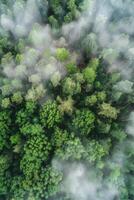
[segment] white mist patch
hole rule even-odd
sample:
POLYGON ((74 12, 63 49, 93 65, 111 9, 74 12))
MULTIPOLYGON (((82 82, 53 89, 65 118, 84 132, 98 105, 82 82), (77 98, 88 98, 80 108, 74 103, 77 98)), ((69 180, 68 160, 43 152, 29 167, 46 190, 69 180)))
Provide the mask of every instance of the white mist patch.
POLYGON ((92 17, 94 9, 95 9, 94 0, 87 0, 86 5, 87 12, 84 12, 78 20, 65 25, 63 25, 62 30, 64 36, 68 38, 68 41, 70 44, 75 42, 79 40, 81 37, 83 33, 86 28, 86 27, 90 26, 90 25, 92 21, 92 17), (87 8, 88 6, 88 10, 87 8))
POLYGON ((97 176, 97 171, 90 166, 86 166, 84 163, 80 162, 79 163, 75 162, 65 162, 58 160, 54 159, 52 163, 52 166, 58 170, 63 173, 63 180, 61 184, 60 191, 61 192, 65 193, 72 200, 113 200, 117 195, 118 197, 118 188, 113 184, 112 184, 108 181, 104 184, 105 180, 99 176, 97 176))
POLYGON ((71 166, 67 173, 67 175, 64 181, 62 186, 63 190, 67 191, 68 194, 71 194, 72 199, 76 200, 80 199, 78 200, 96 199, 96 195, 98 186, 97 187, 98 183, 94 183, 93 180, 90 180, 88 179, 86 171, 83 165, 81 164, 77 165, 71 166))
POLYGON ((103 59, 107 61, 109 65, 108 67, 112 70, 114 64, 114 70, 119 70, 125 78, 129 79, 132 78, 132 73, 133 67, 132 62, 134 61, 133 56, 133 49, 134 43, 131 38, 134 33, 134 4, 131 0, 127 0, 125 1, 121 0, 117 1, 113 0, 93 0, 88 1, 86 9, 88 9, 81 16, 78 20, 69 24, 63 26, 62 31, 65 36, 70 44, 75 43, 83 38, 84 40, 88 32, 89 33, 93 32, 96 36, 96 42, 98 47, 95 51, 95 53, 101 54, 102 49, 105 49, 107 51, 112 50, 109 56, 111 57, 110 59, 104 58, 102 53, 103 59), (125 62, 120 61, 118 57, 123 54, 125 58, 125 62))
POLYGON ((38 6, 36 0, 29 0, 25 2, 26 3, 20 1, 16 1, 13 5, 13 7, 9 9, 10 10, 6 13, 1 15, 0 18, 0 24, 5 30, 10 31, 11 31, 13 35, 19 38, 20 37, 26 36, 30 30, 33 24, 33 23, 41 21, 40 20, 40 15, 38 6))
POLYGON ((1 15, 0 23, 1 21, 1 25, 5 30, 10 31, 8 30, 13 30, 15 26, 14 23, 10 17, 4 14, 1 15))
MULTIPOLYGON (((56 73, 58 73, 58 76, 61 77, 65 75, 66 71, 63 62, 59 62, 55 57, 57 47, 57 43, 59 43, 59 48, 65 45, 66 41, 61 38, 57 41, 52 35, 52 31, 49 25, 40 25, 40 18, 39 5, 37 0, 30 0, 26 1, 17 1, 9 8, 7 7, 0 16, 0 28, 2 28, 6 31, 12 34, 15 40, 19 42, 21 40, 22 44, 16 44, 20 46, 19 52, 16 58, 11 54, 5 56, 1 63, 2 72, 5 76, 10 82, 16 81, 22 83, 21 91, 26 93, 25 88, 27 88, 28 84, 31 83, 31 88, 28 89, 28 98, 33 98, 38 95, 36 93, 40 93, 44 94, 46 90, 45 85, 48 80, 56 73), (25 37, 27 37, 28 42, 27 42, 25 37)), ((16 90, 16 86, 15 88, 13 84, 12 92, 16 90)), ((1 88, 3 92, 3 84, 1 88)))
POLYGON ((40 24, 36 24, 32 27, 34 28, 32 29, 29 36, 32 43, 35 48, 40 50, 41 51, 45 49, 50 48, 52 47, 52 43, 53 39, 52 38, 51 27, 50 29, 49 25, 43 26, 38 25, 40 24))
POLYGON ((133 92, 133 89, 132 88, 134 84, 132 84, 134 83, 127 80, 123 80, 119 82, 114 86, 114 88, 115 90, 120 92, 128 94, 133 92))
POLYGON ((129 122, 127 128, 127 133, 130 135, 134 136, 134 111, 132 112, 131 113, 129 117, 129 122))

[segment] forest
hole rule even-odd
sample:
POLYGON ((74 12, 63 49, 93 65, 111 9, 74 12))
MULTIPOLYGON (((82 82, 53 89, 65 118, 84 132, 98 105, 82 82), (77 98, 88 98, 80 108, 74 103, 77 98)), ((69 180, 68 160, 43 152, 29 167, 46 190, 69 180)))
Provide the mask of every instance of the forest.
POLYGON ((134 0, 25 0, 0 0, 0 200, 134 200, 134 11, 134 0))

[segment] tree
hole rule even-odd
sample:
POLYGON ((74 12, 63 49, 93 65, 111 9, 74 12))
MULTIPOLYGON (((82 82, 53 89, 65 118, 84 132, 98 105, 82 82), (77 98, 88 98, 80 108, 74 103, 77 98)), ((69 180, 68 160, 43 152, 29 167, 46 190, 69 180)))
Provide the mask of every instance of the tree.
POLYGON ((48 19, 50 24, 51 24, 52 28, 58 28, 59 26, 58 21, 52 14, 51 17, 50 15, 48 19))
POLYGON ((94 126, 95 116, 90 110, 89 110, 81 109, 83 110, 78 110, 76 111, 72 121, 72 129, 75 129, 73 130, 77 133, 76 134, 84 136, 86 136, 90 133, 94 126))
POLYGON ((58 148, 60 151, 60 147, 61 148, 65 145, 69 138, 69 133, 65 130, 59 129, 61 128, 56 127, 56 128, 53 135, 52 136, 51 142, 56 151, 57 151, 58 148))
POLYGON ((97 119, 97 131, 100 133, 106 134, 110 132, 111 126, 111 122, 109 121, 105 121, 105 122, 99 119, 97 119))
POLYGON ((9 140, 8 142, 10 129, 11 121, 10 116, 10 112, 6 111, 1 111, 0 114, 0 131, 1 129, 0 134, 0 150, 3 150, 4 147, 8 147, 8 144, 9 140))
POLYGON ((19 104, 22 103, 23 99, 21 92, 17 91, 19 92, 15 92, 11 98, 12 102, 15 103, 19 104))
POLYGON ((41 174, 44 174, 44 186, 46 186, 46 190, 44 190, 44 197, 47 198, 54 196, 55 194, 59 192, 60 188, 60 184, 62 180, 63 175, 61 175, 63 174, 54 168, 48 166, 44 171, 45 172, 41 174))
POLYGON ((90 68, 94 69, 96 71, 99 65, 99 59, 95 58, 92 58, 89 63, 88 66, 90 68))
POLYGON ((133 82, 126 80, 124 81, 122 81, 118 82, 115 86, 114 84, 114 88, 113 86, 114 90, 124 93, 131 93, 133 91, 132 88, 134 84, 133 82))
POLYGON ((87 96, 85 99, 85 105, 88 106, 92 106, 96 104, 97 100, 97 99, 96 95, 90 95, 92 96, 87 96))
POLYGON ((59 72, 55 72, 52 76, 51 79, 52 84, 55 88, 56 87, 59 85, 61 78, 61 74, 59 72))
POLYGON ((13 56, 11 52, 8 52, 8 53, 4 55, 1 61, 2 66, 5 67, 3 66, 8 66, 10 63, 10 65, 13 64, 13 56))
POLYGON ((100 91, 102 92, 97 92, 96 96, 97 94, 97 98, 98 102, 105 102, 106 100, 106 98, 107 96, 105 91, 100 91))
POLYGON ((98 166, 96 167, 103 168, 104 164, 102 160, 108 153, 107 149, 102 144, 95 140, 91 140, 87 142, 85 146, 86 152, 84 155, 85 155, 86 160, 90 163, 94 165, 95 164, 98 166))
POLYGON ((76 73, 72 75, 72 77, 77 83, 82 84, 85 82, 84 78, 83 73, 79 72, 76 72, 76 73))
POLYGON ((101 115, 107 118, 116 119, 118 115, 119 111, 115 108, 111 106, 111 105, 107 103, 102 103, 104 104, 101 104, 100 108, 99 115, 101 115))
POLYGON ((12 199, 21 200, 23 200, 25 198, 26 194, 26 192, 23 187, 23 177, 19 176, 14 176, 11 181, 10 196, 12 199))
POLYGON ((68 59, 69 57, 69 51, 67 49, 63 48, 58 48, 56 51, 56 56, 57 60, 61 61, 62 62, 68 59))
POLYGON ((23 126, 22 127, 20 130, 23 135, 28 137, 29 138, 33 137, 34 136, 39 136, 44 133, 43 129, 41 125, 36 123, 37 124, 32 124, 28 123, 23 126))
POLYGON ((69 96, 66 100, 62 100, 58 95, 57 100, 60 104, 59 107, 60 112, 64 114, 65 113, 70 114, 68 115, 72 114, 73 110, 74 100, 70 97, 69 96))
POLYGON ((60 0, 56 0, 55 2, 55 0, 51 0, 50 6, 51 6, 55 15, 60 16, 62 14, 62 10, 61 1, 60 0))
POLYGON ((36 116, 34 117, 33 118, 35 111, 36 113, 37 106, 36 102, 32 101, 28 101, 27 103, 26 101, 25 107, 21 108, 23 109, 18 110, 18 112, 16 114, 16 124, 20 125, 18 126, 21 127, 25 124, 32 122, 34 123, 38 121, 37 120, 36 116))
POLYGON ((29 78, 29 82, 30 82, 34 85, 38 85, 41 81, 41 76, 40 78, 39 74, 32 74, 29 78))
POLYGON ((63 94, 72 96, 73 95, 81 92, 81 87, 80 83, 74 81, 72 78, 68 77, 64 79, 62 88, 63 92, 63 94))
POLYGON ((96 73, 94 69, 89 67, 86 67, 83 71, 83 75, 86 82, 92 84, 93 84, 94 80, 95 82, 96 77, 96 73))
POLYGON ((121 74, 116 72, 114 73, 112 73, 110 77, 110 82, 113 84, 117 83, 121 78, 121 74))
POLYGON ((21 79, 15 78, 17 79, 13 79, 11 82, 12 91, 13 90, 21 90, 23 88, 23 84, 21 79))
POLYGON ((65 23, 70 23, 72 21, 73 17, 71 12, 69 12, 65 15, 64 19, 65 23))
POLYGON ((36 112, 37 106, 37 102, 31 101, 27 101, 25 104, 25 111, 26 109, 27 113, 32 114, 34 113, 35 110, 36 112))
POLYGON ((16 51, 22 52, 23 53, 25 49, 25 47, 26 43, 25 45, 26 41, 23 39, 19 39, 17 44, 16 47, 16 51))
POLYGON ((102 51, 102 55, 103 59, 107 61, 107 62, 111 64, 115 62, 117 59, 119 55, 119 52, 116 51, 116 49, 108 48, 110 49, 105 49, 102 51))
POLYGON ((75 2, 76 4, 75 0, 69 0, 67 3, 67 5, 68 9, 72 11, 73 13, 76 9, 76 5, 75 2))
MULTIPOLYGON (((49 153, 51 149, 51 146, 49 142, 48 141, 47 137, 41 133, 40 134, 32 136, 31 138, 27 140, 26 144, 24 146, 24 154, 20 164, 20 167, 27 179, 29 178, 30 180, 32 177, 36 177, 36 176, 39 172, 41 168, 43 162, 47 161, 49 158, 49 153)), ((33 134, 35 133, 30 133, 33 134)))
POLYGON ((48 128, 52 128, 57 125, 61 123, 62 119, 62 117, 60 111, 59 111, 57 103, 55 101, 53 102, 49 100, 42 106, 42 107, 40 111, 40 120, 43 126, 43 127, 48 128))
POLYGON ((10 185, 11 175, 8 170, 8 169, 10 166, 11 161, 9 157, 10 156, 4 155, 0 155, 0 196, 3 195, 7 194, 8 193, 8 189, 10 185))
POLYGON ((11 103, 9 98, 4 98, 3 100, 2 98, 1 107, 6 108, 8 108, 11 104, 11 103))
POLYGON ((67 63, 66 68, 68 73, 72 74, 76 73, 78 69, 77 68, 76 64, 72 62, 71 63, 67 63))
POLYGON ((112 129, 111 129, 110 133, 114 139, 120 142, 123 142, 126 138, 127 136, 125 132, 117 123, 113 123, 112 125, 112 129))
POLYGON ((79 138, 73 137, 73 134, 72 137, 69 141, 68 139, 61 148, 56 149, 55 155, 59 158, 63 160, 78 160, 82 159, 83 155, 85 152, 84 146, 82 144, 79 138))
POLYGON ((43 98, 46 92, 46 90, 43 85, 43 84, 40 83, 39 85, 33 86, 27 91, 26 98, 25 96, 26 101, 35 101, 35 102, 40 99, 43 98))
POLYGON ((23 146, 23 140, 21 135, 19 131, 18 133, 16 133, 10 136, 10 142, 12 146, 13 152, 18 153, 18 155, 21 151, 23 146))
POLYGON ((97 40, 96 42, 97 39, 95 34, 93 33, 91 33, 87 35, 82 42, 82 45, 81 43, 82 48, 87 55, 89 55, 90 53, 94 53, 92 54, 96 53, 97 49, 97 40))
MULTIPOLYGON (((122 200, 134 199, 134 182, 133 178, 134 166, 133 162, 134 158, 133 131, 133 115, 130 120, 128 117, 134 106, 134 94, 133 73, 134 55, 132 26, 128 32, 125 25, 125 36, 118 32, 123 31, 122 21, 125 21, 127 25, 133 20, 131 19, 133 7, 131 1, 120 1, 114 5, 113 1, 108 1, 106 7, 110 11, 110 21, 97 10, 103 7, 97 0, 95 4, 93 0, 33 0, 29 1, 21 0, 0 0, 0 7, 1 22, 0 31, 0 199, 3 200, 54 200, 89 199, 91 194, 86 195, 87 188, 90 190, 96 184, 90 199, 106 199, 106 196, 117 199, 122 200), (82 175, 81 167, 76 174, 81 184, 80 193, 85 194, 79 197, 68 194, 68 190, 64 190, 64 181, 70 183, 66 178, 68 171, 72 173, 72 166, 74 171, 70 176, 72 183, 74 180, 75 162, 78 166, 80 162, 86 167, 82 175), (103 35, 98 33, 104 28, 104 35, 109 36, 106 41, 101 41, 103 35), (86 23, 85 17, 88 18, 91 12, 92 23, 86 23), (123 64, 123 73, 119 71, 122 67, 117 68, 121 64, 123 64), (80 12, 86 13, 79 20, 80 12), (127 9, 129 2, 131 5, 132 9, 127 9), (119 7, 123 3, 123 10, 119 7), (71 20, 77 19, 76 23, 71 20), (128 11, 125 15, 123 11, 128 11), (73 30, 78 26, 78 30, 73 30), (95 196, 92 196, 95 190, 95 196), (32 1, 32 5, 28 3, 32 1), (88 11, 84 12, 88 7, 88 11)), ((79 183, 75 188, 79 189, 79 183)))
POLYGON ((11 94, 13 89, 11 85, 12 84, 5 84, 7 85, 3 85, 1 88, 2 94, 4 97, 11 94))

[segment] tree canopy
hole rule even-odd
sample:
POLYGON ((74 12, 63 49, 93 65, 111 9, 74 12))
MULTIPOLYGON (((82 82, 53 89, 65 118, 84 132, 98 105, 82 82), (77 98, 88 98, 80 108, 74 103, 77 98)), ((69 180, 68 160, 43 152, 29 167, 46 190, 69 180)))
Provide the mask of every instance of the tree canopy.
MULTIPOLYGON (((134 155, 133 134, 134 128, 133 124, 134 120, 133 114, 134 102, 134 83, 133 78, 134 72, 133 65, 134 67, 133 32, 130 25, 124 29, 122 20, 129 24, 132 19, 128 17, 132 15, 131 8, 126 7, 127 3, 120 1, 118 5, 112 1, 105 2, 106 10, 102 8, 104 2, 91 0, 41 0, 29 1, 21 0, 17 1, 13 0, 1 0, 0 3, 0 200, 71 200, 78 199, 78 195, 74 196, 74 191, 79 194, 78 190, 82 191, 86 191, 92 188, 95 194, 91 198, 94 200, 101 200, 105 198, 123 200, 134 200, 134 181, 133 177, 134 169, 134 155), (78 186, 77 191, 68 189, 72 183, 67 183, 68 187, 64 185, 70 176, 73 183, 78 186), (84 173, 81 168, 75 176, 78 167, 73 168, 72 166, 78 166, 82 164, 84 167, 84 173), (123 10, 127 8, 127 13, 123 10), (126 45, 131 42, 130 46, 126 45), (105 11, 102 15, 102 10, 105 11)), ((91 194, 89 196, 83 199, 89 199, 91 194)))

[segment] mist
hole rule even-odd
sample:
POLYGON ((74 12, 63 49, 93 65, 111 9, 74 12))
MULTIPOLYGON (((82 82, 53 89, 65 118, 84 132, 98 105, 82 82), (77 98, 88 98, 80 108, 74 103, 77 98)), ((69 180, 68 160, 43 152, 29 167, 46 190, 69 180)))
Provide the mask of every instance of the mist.
MULTIPOLYGON (((107 63, 107 70, 110 72, 120 72, 122 76, 122 80, 115 85, 114 88, 115 91, 121 92, 126 95, 133 92, 133 74, 134 70, 133 49, 134 43, 133 39, 134 29, 134 2, 127 0, 125 1, 121 0, 117 1, 113 0, 97 0, 93 1, 89 1, 87 4, 87 9, 78 20, 62 26, 62 32, 67 41, 71 46, 76 45, 82 52, 81 42, 79 46, 77 46, 77 43, 88 34, 92 33, 96 35, 96 39, 97 47, 95 50, 95 54, 101 55, 100 58, 102 57, 107 63), (113 24, 110 22, 114 20, 113 24)), ((96 173, 97 175, 97 171, 89 166, 88 167, 83 163, 67 163, 62 165, 65 171, 66 177, 65 175, 61 188, 68 194, 69 194, 72 200, 96 200, 107 199, 112 200, 116 199, 119 194, 119 189, 115 183, 111 184, 104 176, 100 181, 98 176, 96 180, 91 178, 90 174, 96 173), (107 185, 103 184, 107 181, 107 185)), ((119 167, 121 171, 122 180, 125 179, 125 174, 123 174, 125 169, 125 160, 126 159, 125 149, 128 145, 133 146, 134 144, 134 112, 132 111, 129 115, 129 119, 126 119, 128 122, 126 126, 126 131, 128 135, 133 137, 126 140, 126 141, 115 147, 114 151, 112 152, 113 156, 108 158, 105 164, 113 166, 112 165, 113 162, 117 164, 117 168, 119 167)))
MULTIPOLYGON (((82 38, 84 39, 85 35, 93 33, 96 37, 95 41, 97 45, 97 49, 95 49, 95 53, 101 55, 108 63, 108 69, 113 71, 118 70, 121 72, 124 79, 131 79, 133 75, 133 55, 133 47, 134 43, 133 41, 134 27, 134 23, 133 21, 134 15, 133 11, 134 7, 134 3, 130 0, 123 1, 123 0, 116 1, 112 0, 96 0, 94 1, 90 1, 87 4, 87 9, 78 20, 64 26, 62 28, 63 35, 68 39, 69 44, 74 44, 78 42, 82 38), (122 59, 119 58, 122 56, 122 59)), ((79 48, 82 48, 81 44, 79 48)))
MULTIPOLYGON (((66 72, 65 63, 58 61, 55 56, 57 48, 62 48, 67 47, 70 52, 70 61, 76 62, 80 55, 80 53, 84 52, 82 44, 87 35, 94 40, 96 45, 93 42, 94 51, 91 56, 96 55, 107 64, 107 73, 117 72, 121 72, 121 79, 112 89, 125 95, 132 94, 134 85, 133 83, 134 67, 134 42, 133 38, 134 34, 134 3, 130 0, 92 0, 86 1, 86 10, 82 12, 80 17, 70 23, 62 25, 59 39, 55 36, 54 31, 48 24, 44 25, 41 22, 41 18, 38 1, 34 0, 29 0, 25 3, 15 2, 11 9, 7 10, 0 15, 0 29, 12 34, 16 42, 24 38, 28 38, 28 43, 24 45, 21 52, 22 56, 18 63, 11 54, 6 62, 2 59, 1 64, 2 72, 11 83, 11 88, 8 94, 11 94, 19 88, 22 92, 26 93, 26 99, 28 100, 35 99, 39 91, 39 96, 44 102, 49 95, 49 91, 47 91, 47 82, 52 79, 53 75, 57 74, 59 81, 66 76, 66 72), (17 80, 21 84, 14 84, 14 80, 17 80)), ((118 199, 119 189, 116 184, 116 180, 114 180, 112 185, 110 179, 110 174, 102 176, 97 170, 85 162, 67 161, 64 162, 54 157, 52 162, 52 166, 64 174, 60 187, 60 192, 65 193, 72 200, 113 200, 118 199)), ((105 163, 105 168, 110 165, 112 169, 112 162, 117 166, 117 175, 118 173, 122 184, 124 184, 125 174, 125 161, 126 157, 125 150, 128 144, 134 145, 134 111, 133 107, 128 115, 127 123, 125 127, 127 139, 122 144, 122 142, 112 150, 112 155, 107 156, 105 163)), ((4 92, 4 85, 0 85, 0 89, 4 92)))

